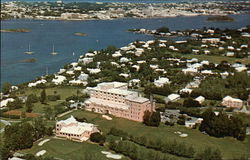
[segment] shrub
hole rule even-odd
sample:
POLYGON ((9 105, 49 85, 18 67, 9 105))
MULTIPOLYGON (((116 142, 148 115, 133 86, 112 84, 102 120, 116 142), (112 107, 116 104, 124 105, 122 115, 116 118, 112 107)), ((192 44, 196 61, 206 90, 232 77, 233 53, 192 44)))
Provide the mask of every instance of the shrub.
POLYGON ((172 122, 166 121, 165 124, 166 125, 170 126, 174 126, 174 122, 172 122))
POLYGON ((96 133, 92 133, 90 136, 90 140, 93 142, 99 143, 102 144, 105 142, 106 138, 106 137, 102 135, 98 132, 94 132, 96 133))
POLYGON ((191 98, 188 98, 184 100, 183 105, 185 107, 201 107, 201 104, 197 101, 191 98))
POLYGON ((156 31, 159 33, 168 33, 169 32, 169 28, 163 26, 163 27, 158 28, 156 31))
POLYGON ((185 120, 183 119, 179 119, 177 122, 177 124, 181 125, 185 125, 185 120))

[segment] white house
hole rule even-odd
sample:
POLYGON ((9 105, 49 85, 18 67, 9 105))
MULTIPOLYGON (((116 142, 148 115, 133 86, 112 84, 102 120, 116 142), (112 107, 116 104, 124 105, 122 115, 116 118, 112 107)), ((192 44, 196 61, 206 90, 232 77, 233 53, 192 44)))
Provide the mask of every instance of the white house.
POLYGON ((99 131, 95 125, 90 123, 80 122, 78 122, 72 115, 71 117, 65 120, 58 121, 56 124, 56 136, 59 137, 67 138, 68 139, 78 141, 84 141, 88 140, 91 134, 99 131))
POLYGON ((189 95, 192 91, 192 89, 188 88, 184 88, 182 89, 178 92, 183 93, 189 93, 189 95))
POLYGON ((185 121, 185 127, 189 128, 193 128, 195 125, 200 124, 201 124, 201 123, 203 120, 203 118, 192 118, 191 120, 187 121, 185 121))
POLYGON ((62 84, 66 79, 66 77, 64 76, 58 75, 57 74, 53 80, 52 78, 52 82, 57 85, 62 84))
POLYGON ((78 76, 78 80, 84 81, 88 81, 87 80, 89 76, 88 74, 82 73, 78 76))
POLYGON ((176 101, 180 99, 180 95, 178 94, 169 94, 171 95, 167 95, 169 96, 165 98, 164 99, 166 103, 168 102, 172 102, 176 101))
POLYGON ((47 82, 46 80, 42 79, 35 82, 31 83, 30 84, 29 82, 28 87, 33 87, 38 85, 39 84, 43 84, 47 82))
POLYGON ((195 74, 199 71, 197 69, 193 68, 185 68, 187 69, 182 69, 182 72, 185 74, 195 74))
POLYGON ((0 108, 5 107, 7 106, 8 102, 13 102, 15 100, 12 98, 7 98, 9 99, 2 100, 0 103, 0 108))
POLYGON ((159 77, 159 79, 155 80, 154 81, 154 85, 158 87, 162 87, 166 84, 170 84, 170 82, 168 78, 164 77, 159 77))
POLYGON ((223 98, 222 103, 223 106, 235 108, 240 109, 243 105, 243 101, 241 99, 233 98, 231 96, 227 96, 223 98))
POLYGON ((205 97, 201 96, 198 97, 194 99, 199 102, 201 104, 205 101, 205 97))

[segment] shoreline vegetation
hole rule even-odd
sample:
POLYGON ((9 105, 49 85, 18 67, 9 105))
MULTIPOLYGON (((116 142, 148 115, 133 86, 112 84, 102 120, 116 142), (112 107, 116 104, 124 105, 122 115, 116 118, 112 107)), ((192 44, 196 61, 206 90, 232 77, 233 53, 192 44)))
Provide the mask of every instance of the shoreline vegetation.
POLYGON ((37 61, 35 58, 28 58, 26 59, 21 60, 18 62, 29 63, 33 63, 37 61))
POLYGON ((73 35, 78 36, 83 36, 81 37, 86 36, 88 35, 85 33, 80 32, 76 32, 74 33, 73 34, 73 35))
POLYGON ((15 32, 23 32, 24 33, 31 32, 31 30, 30 29, 22 28, 18 28, 16 29, 1 29, 0 32, 10 33, 15 32))
POLYGON ((207 18, 207 21, 211 21, 215 22, 226 21, 230 22, 234 21, 234 18, 227 16, 223 16, 220 15, 216 16, 212 16, 207 18))

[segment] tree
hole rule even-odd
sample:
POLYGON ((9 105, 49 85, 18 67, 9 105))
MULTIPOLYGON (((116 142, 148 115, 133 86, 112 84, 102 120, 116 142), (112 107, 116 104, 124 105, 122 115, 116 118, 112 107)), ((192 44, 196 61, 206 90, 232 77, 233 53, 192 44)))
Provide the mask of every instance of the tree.
POLYGON ((40 94, 40 101, 43 105, 45 103, 46 97, 46 93, 44 88, 40 94))
POLYGON ((144 124, 148 125, 150 122, 151 112, 147 110, 147 111, 144 112, 143 121, 144 124))
POLYGON ((37 139, 41 138, 45 135, 46 131, 45 123, 43 119, 40 117, 35 118, 32 122, 32 123, 34 127, 34 138, 37 139))
POLYGON ((33 109, 32 109, 34 105, 33 105, 31 101, 27 100, 25 106, 26 113, 27 112, 32 112, 33 109))
POLYGON ((54 117, 53 113, 53 109, 52 111, 51 107, 45 107, 44 110, 45 114, 45 118, 49 119, 48 120, 52 119, 53 115, 54 117))
POLYGON ((158 127, 159 126, 161 121, 160 112, 156 111, 158 112, 153 112, 150 119, 150 126, 154 126, 158 127))
POLYGON ((94 132, 96 133, 92 133, 90 136, 90 140, 93 142, 99 143, 102 144, 105 142, 106 138, 106 137, 102 135, 98 132, 94 132))
POLYGON ((157 110, 157 112, 153 112, 145 111, 144 114, 143 119, 143 123, 149 126, 153 126, 158 127, 160 123, 161 119, 160 114, 157 110))
POLYGON ((183 106, 186 107, 201 107, 201 104, 197 101, 193 99, 190 97, 186 99, 185 99, 183 103, 183 106))
POLYGON ((222 112, 220 112, 218 116, 215 115, 212 109, 208 109, 202 114, 203 120, 199 128, 200 131, 204 132, 204 131, 208 134, 212 136, 219 137, 231 136, 238 139, 239 140, 244 140, 246 135, 246 125, 238 118, 234 116, 235 115, 229 117, 228 115, 222 112))
POLYGON ((10 92, 11 88, 11 84, 7 82, 6 81, 3 85, 2 90, 3 94, 8 94, 10 92))
POLYGON ((169 28, 163 26, 163 27, 158 28, 156 31, 159 33, 168 33, 169 32, 169 28))

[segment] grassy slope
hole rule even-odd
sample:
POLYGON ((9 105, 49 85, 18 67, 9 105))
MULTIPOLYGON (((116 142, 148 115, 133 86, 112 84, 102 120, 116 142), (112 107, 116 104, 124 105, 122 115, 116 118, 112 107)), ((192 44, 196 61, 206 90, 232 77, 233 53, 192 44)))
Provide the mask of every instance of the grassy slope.
MULTIPOLYGON (((60 103, 68 97, 77 94, 77 88, 66 86, 68 87, 60 87, 50 88, 46 89, 46 95, 54 95, 54 91, 58 92, 56 94, 61 96, 61 100, 56 101, 52 101, 46 102, 49 104, 47 105, 41 104, 40 102, 34 103, 33 112, 36 113, 44 113, 44 107, 51 107, 60 103)), ((27 88, 26 90, 25 88, 25 93, 21 95, 26 95, 26 96, 30 94, 35 94, 39 97, 42 90, 41 89, 31 88, 27 88)), ((23 108, 19 110, 25 110, 25 108, 23 108)), ((81 88, 78 89, 81 90, 81 88)))
POLYGON ((84 143, 75 142, 67 140, 53 139, 48 142, 47 142, 42 146, 37 146, 38 142, 37 141, 31 149, 22 150, 21 152, 36 154, 38 152, 42 150, 46 150, 45 156, 54 156, 54 157, 63 159, 68 160, 85 160, 86 155, 91 155, 92 158, 100 160, 106 160, 105 155, 104 155, 100 152, 103 150, 108 150, 104 148, 106 147, 102 147, 96 144, 84 143))
POLYGON ((177 126, 171 127, 163 125, 157 128, 151 127, 147 127, 140 123, 135 122, 120 118, 115 118, 111 121, 104 120, 101 115, 90 112, 82 111, 76 111, 62 118, 63 119, 69 117, 70 115, 86 117, 88 121, 98 125, 98 129, 99 128, 106 133, 107 133, 111 127, 115 127, 125 131, 136 136, 141 136, 143 135, 149 138, 155 139, 160 138, 163 140, 174 140, 181 142, 185 142, 190 145, 192 145, 197 151, 202 149, 207 146, 220 149, 222 151, 223 157, 227 159, 235 157, 239 157, 242 155, 246 155, 250 156, 249 147, 250 149, 250 137, 248 136, 246 140, 242 142, 230 137, 222 138, 217 138, 202 134, 199 130, 188 129, 183 126, 175 125, 177 126), (181 138, 177 135, 173 133, 176 131, 180 131, 189 135, 187 138, 181 138))
POLYGON ((191 58, 196 58, 200 60, 208 60, 210 62, 216 63, 220 63, 220 62, 225 60, 226 61, 230 63, 240 62, 244 64, 246 64, 250 63, 250 58, 239 58, 229 57, 223 56, 209 55, 200 54, 202 55, 191 54, 187 54, 173 53, 174 55, 178 55, 182 57, 191 58))

